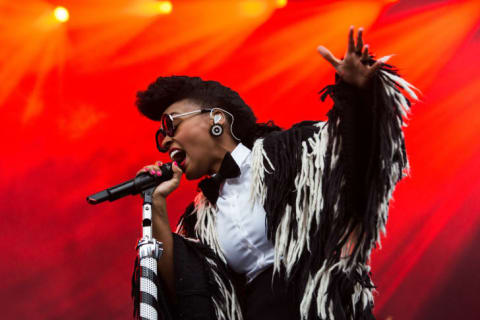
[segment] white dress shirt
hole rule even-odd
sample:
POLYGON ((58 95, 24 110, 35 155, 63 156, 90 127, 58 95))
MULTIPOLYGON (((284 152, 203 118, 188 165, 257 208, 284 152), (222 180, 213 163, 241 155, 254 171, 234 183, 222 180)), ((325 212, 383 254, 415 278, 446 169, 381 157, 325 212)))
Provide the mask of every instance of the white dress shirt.
POLYGON ((255 278, 259 273, 274 263, 274 248, 271 241, 267 240, 266 231, 266 213, 262 205, 257 202, 252 204, 250 198, 252 181, 251 166, 251 150, 239 143, 235 149, 231 152, 232 157, 239 166, 241 173, 239 177, 230 179, 226 179, 219 191, 219 197, 216 204, 218 209, 216 220, 216 228, 219 243, 224 253, 229 266, 237 273, 245 274, 249 282, 255 278))

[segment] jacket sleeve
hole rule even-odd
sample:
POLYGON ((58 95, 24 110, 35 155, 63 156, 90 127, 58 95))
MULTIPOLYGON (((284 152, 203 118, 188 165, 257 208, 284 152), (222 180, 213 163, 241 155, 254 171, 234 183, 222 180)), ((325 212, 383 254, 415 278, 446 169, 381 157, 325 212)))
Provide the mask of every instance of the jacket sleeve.
POLYGON ((385 63, 372 79, 369 88, 360 89, 346 83, 336 76, 335 84, 326 87, 320 92, 323 101, 329 95, 335 103, 327 115, 328 122, 303 122, 283 132, 270 135, 260 142, 263 153, 266 190, 263 199, 267 217, 268 234, 275 245, 275 270, 291 281, 298 292, 301 316, 306 319, 373 319, 373 294, 374 286, 370 279, 369 256, 380 241, 380 234, 385 231, 389 202, 397 182, 407 175, 409 167, 402 128, 405 124, 403 120, 409 111, 410 103, 400 90, 406 90, 412 98, 416 99, 412 86, 400 77, 392 66, 385 63))
POLYGON ((349 85, 336 76, 336 83, 322 90, 322 101, 328 94, 334 100, 334 107, 327 113, 328 119, 326 128, 328 140, 326 150, 323 177, 324 191, 325 211, 332 214, 333 229, 329 230, 330 236, 336 238, 327 249, 328 256, 337 261, 340 257, 348 256, 347 266, 357 261, 367 263, 371 251, 380 241, 380 233, 385 231, 389 203, 396 184, 409 173, 409 166, 402 127, 406 125, 403 119, 410 110, 410 101, 400 92, 400 88, 406 89, 416 99, 410 85, 399 76, 391 65, 385 65, 372 80, 368 88, 362 89, 349 85))

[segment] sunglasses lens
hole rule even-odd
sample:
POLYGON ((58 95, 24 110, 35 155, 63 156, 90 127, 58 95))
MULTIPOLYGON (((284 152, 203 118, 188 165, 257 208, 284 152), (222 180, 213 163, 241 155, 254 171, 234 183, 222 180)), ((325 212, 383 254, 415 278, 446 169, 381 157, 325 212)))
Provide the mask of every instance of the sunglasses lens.
POLYGON ((162 144, 165 138, 166 137, 165 132, 163 129, 159 129, 156 134, 156 139, 157 149, 161 152, 163 153, 169 150, 165 149, 167 148, 162 147, 162 144))
POLYGON ((173 136, 173 122, 170 116, 165 114, 162 117, 162 127, 164 131, 165 134, 169 136, 173 136))

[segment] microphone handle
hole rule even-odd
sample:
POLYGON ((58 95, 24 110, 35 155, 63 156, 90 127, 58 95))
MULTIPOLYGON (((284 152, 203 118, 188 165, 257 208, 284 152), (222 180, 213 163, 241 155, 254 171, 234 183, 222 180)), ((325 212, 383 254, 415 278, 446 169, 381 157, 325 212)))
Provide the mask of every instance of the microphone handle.
POLYGON ((156 186, 165 181, 170 180, 173 176, 172 163, 166 163, 160 167, 162 174, 161 176, 151 175, 147 173, 143 173, 136 176, 135 178, 99 192, 87 197, 87 202, 90 204, 97 204, 107 200, 111 202, 128 195, 134 195, 150 188, 156 186))

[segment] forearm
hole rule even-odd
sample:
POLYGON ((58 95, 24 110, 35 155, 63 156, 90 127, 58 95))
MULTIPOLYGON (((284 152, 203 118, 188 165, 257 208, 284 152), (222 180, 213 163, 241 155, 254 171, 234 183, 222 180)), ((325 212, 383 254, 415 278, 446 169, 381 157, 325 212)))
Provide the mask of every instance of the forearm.
POLYGON ((344 109, 342 131, 344 154, 343 160, 346 162, 345 170, 347 187, 347 193, 349 210, 354 210, 358 212, 364 212, 366 206, 367 194, 368 175, 372 160, 376 158, 375 153, 375 145, 377 138, 374 128, 374 115, 372 111, 373 91, 370 87, 361 89, 350 86, 349 90, 353 93, 344 109))
POLYGON ((163 243, 163 253, 161 257, 158 261, 158 275, 160 276, 164 283, 171 301, 175 301, 176 296, 174 283, 173 242, 173 238, 172 233, 168 219, 166 207, 165 198, 160 200, 156 200, 153 207, 153 216, 152 220, 153 224, 153 237, 163 243))

